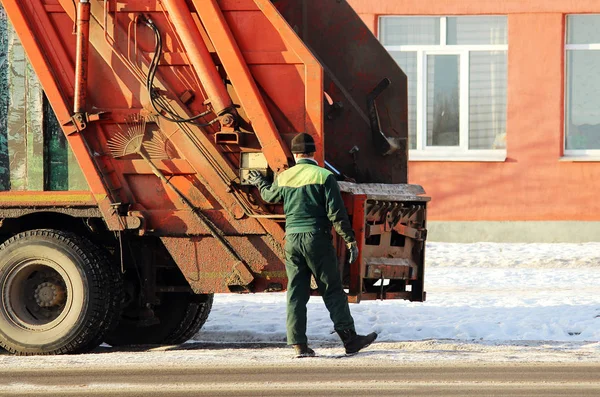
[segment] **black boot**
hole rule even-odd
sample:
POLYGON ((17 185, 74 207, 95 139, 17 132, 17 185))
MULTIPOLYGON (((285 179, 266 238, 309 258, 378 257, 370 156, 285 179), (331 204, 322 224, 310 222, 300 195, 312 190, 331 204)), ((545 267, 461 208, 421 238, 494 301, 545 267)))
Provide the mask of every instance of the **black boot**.
POLYGON ((296 358, 314 357, 316 355, 314 351, 305 344, 295 344, 293 346, 295 350, 296 354, 296 358))
POLYGON ((354 330, 345 330, 343 331, 337 331, 344 345, 347 354, 354 354, 358 352, 364 348, 370 345, 377 338, 377 334, 373 332, 365 336, 361 335, 357 335, 354 330))

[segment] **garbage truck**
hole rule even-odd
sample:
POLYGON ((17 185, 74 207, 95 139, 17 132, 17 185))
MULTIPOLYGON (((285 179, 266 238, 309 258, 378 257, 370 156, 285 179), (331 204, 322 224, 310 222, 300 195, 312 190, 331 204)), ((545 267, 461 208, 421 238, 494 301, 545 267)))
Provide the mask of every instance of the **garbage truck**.
POLYGON ((350 303, 380 299, 425 300, 424 273, 427 204, 429 200, 421 186, 408 184, 407 78, 346 0, 1 0, 0 139, 0 346, 11 353, 22 355, 84 353, 100 345, 181 344, 195 335, 207 320, 216 293, 252 294, 285 292, 285 216, 281 205, 266 204, 246 177, 254 169, 271 179, 295 164, 288 146, 297 133, 309 133, 317 143, 316 161, 337 176, 360 250, 358 261, 349 265, 344 242, 332 233, 338 256, 338 265, 350 303))

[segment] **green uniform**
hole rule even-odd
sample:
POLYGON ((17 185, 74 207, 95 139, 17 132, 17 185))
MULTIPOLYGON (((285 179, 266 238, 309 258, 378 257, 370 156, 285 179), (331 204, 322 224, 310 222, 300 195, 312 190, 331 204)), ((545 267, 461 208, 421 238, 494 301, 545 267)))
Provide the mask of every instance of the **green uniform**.
POLYGON ((307 343, 306 332, 307 315, 306 305, 310 296, 310 276, 314 275, 336 331, 354 330, 354 323, 349 309, 347 297, 343 289, 332 239, 331 230, 332 226, 347 243, 354 242, 355 238, 342 199, 337 181, 332 173, 318 166, 311 160, 303 159, 298 161, 297 165, 281 173, 273 184, 263 181, 259 186, 262 198, 269 203, 278 203, 283 201, 286 218, 286 270, 288 278, 287 335, 289 344, 298 344, 307 343))

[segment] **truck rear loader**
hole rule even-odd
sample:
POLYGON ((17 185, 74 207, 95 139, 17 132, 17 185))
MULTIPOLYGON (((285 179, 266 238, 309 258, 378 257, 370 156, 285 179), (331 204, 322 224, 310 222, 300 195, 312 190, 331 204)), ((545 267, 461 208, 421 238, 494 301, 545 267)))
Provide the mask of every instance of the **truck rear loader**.
POLYGON ((0 346, 14 354, 51 354, 87 352, 103 342, 116 346, 135 344, 179 344, 191 338, 207 320, 215 293, 265 293, 285 291, 287 281, 284 264, 285 216, 280 205, 267 204, 246 180, 249 171, 258 170, 270 179, 294 164, 288 145, 297 133, 308 132, 317 142, 317 161, 336 175, 360 248, 359 260, 349 265, 344 241, 334 236, 340 270, 350 302, 379 299, 425 300, 424 269, 427 197, 420 186, 407 184, 407 81, 405 75, 345 0, 0 0, 18 39, 8 44, 12 64, 5 62, 0 81, 18 69, 24 72, 1 86, 7 115, 0 137, 0 346), (17 40, 23 50, 22 63, 16 57, 17 40))

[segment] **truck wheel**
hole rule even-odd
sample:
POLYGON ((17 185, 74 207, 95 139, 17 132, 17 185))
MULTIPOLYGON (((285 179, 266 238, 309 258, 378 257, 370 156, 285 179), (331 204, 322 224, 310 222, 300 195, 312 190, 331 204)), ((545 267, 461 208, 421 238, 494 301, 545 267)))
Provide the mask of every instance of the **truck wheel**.
POLYGON ((206 321, 212 307, 214 294, 203 294, 199 295, 188 293, 164 293, 161 299, 161 304, 154 308, 154 316, 158 319, 158 323, 143 326, 143 310, 139 307, 130 307, 125 310, 117 327, 104 341, 112 346, 137 345, 165 345, 180 344, 189 340, 199 331, 206 321))
POLYGON ((80 353, 88 351, 98 346, 106 334, 116 323, 122 298, 122 289, 119 271, 113 268, 103 251, 88 240, 73 234, 54 230, 34 230, 21 233, 9 239, 0 246, 0 346, 12 353, 22 355, 80 353))

